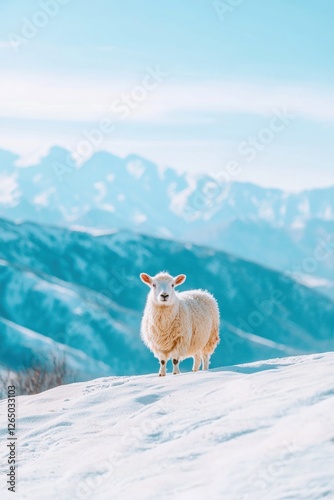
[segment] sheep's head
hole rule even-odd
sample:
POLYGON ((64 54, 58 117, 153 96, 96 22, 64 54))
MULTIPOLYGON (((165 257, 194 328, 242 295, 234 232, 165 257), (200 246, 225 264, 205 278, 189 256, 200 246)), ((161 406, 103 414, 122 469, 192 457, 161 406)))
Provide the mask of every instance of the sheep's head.
POLYGON ((182 274, 175 277, 175 278, 164 272, 162 272, 153 277, 152 277, 145 273, 141 273, 140 277, 143 282, 150 287, 151 291, 150 293, 153 301, 156 304, 164 306, 171 305, 175 302, 176 296, 175 291, 175 287, 183 283, 186 279, 186 275, 182 274))

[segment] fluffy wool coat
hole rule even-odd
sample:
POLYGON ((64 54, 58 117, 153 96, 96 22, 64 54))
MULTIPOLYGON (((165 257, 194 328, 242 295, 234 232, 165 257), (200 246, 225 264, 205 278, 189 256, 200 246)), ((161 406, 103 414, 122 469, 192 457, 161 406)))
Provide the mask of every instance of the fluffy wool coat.
POLYGON ((189 357, 209 357, 215 349, 219 341, 219 310, 216 300, 209 292, 202 290, 192 290, 175 294, 177 299, 173 305, 167 306, 155 304, 149 294, 143 316, 141 330, 141 335, 144 342, 157 358, 165 360, 172 358, 179 360, 189 357))

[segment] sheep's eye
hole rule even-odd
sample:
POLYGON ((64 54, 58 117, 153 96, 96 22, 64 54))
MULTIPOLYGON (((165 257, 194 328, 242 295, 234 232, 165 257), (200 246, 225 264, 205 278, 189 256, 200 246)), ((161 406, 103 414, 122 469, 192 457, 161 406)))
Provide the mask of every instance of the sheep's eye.
POLYGON ((170 285, 173 287, 171 288, 174 288, 174 284, 170 285))
POLYGON ((156 284, 154 282, 152 286, 154 287, 152 288, 156 288, 156 284))

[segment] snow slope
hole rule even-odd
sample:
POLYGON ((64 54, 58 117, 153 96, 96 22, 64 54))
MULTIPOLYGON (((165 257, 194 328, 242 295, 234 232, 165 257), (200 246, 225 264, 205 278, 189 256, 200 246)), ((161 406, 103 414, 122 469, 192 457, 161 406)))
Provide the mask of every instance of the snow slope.
MULTIPOLYGON (((327 353, 263 361, 206 372, 190 373, 160 378, 155 375, 104 378, 57 388, 35 396, 23 396, 18 399, 18 423, 19 467, 17 499, 112 499, 161 499, 194 500, 204 498, 234 500, 268 499, 273 500, 334 498, 334 353, 327 353)), ((2 480, 0 498, 11 498, 2 480)), ((6 412, 6 400, 0 403, 1 414, 6 412)), ((5 465, 6 453, 3 445, 1 463, 5 465)), ((2 442, 5 437, 2 429, 2 442)))

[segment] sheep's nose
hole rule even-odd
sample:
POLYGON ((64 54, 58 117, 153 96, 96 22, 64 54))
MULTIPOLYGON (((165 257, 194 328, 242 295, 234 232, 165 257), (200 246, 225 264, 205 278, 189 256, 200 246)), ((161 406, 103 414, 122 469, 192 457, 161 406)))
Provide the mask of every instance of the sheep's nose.
POLYGON ((162 298, 167 298, 170 296, 165 292, 164 292, 160 294, 162 298))

